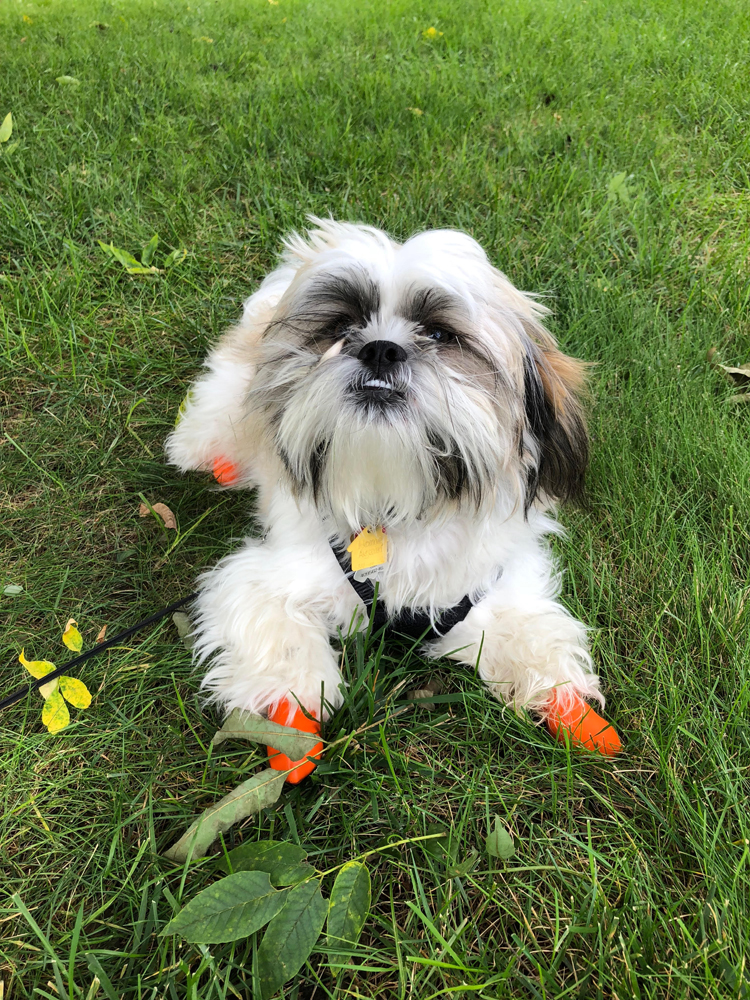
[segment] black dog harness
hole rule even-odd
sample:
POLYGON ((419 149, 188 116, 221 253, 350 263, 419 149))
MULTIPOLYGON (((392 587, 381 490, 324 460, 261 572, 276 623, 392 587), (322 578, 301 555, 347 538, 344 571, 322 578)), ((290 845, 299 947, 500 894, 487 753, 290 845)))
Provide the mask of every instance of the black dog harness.
POLYGON ((373 613, 372 608, 375 599, 375 588, 372 580, 357 581, 352 571, 349 554, 342 548, 331 545, 332 550, 350 584, 367 608, 373 630, 378 630, 385 625, 387 631, 407 636, 412 639, 420 639, 427 641, 439 638, 444 635, 457 624, 465 619, 473 605, 468 595, 464 596, 458 604, 441 612, 434 625, 426 612, 402 609, 395 617, 389 618, 383 601, 377 602, 373 613))

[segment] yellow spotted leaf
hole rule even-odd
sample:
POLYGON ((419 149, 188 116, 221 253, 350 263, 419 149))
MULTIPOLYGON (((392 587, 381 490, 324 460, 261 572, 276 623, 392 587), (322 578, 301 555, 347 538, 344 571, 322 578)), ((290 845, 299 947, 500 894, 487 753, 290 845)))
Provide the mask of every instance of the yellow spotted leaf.
POLYGON ((85 709, 89 707, 92 697, 85 684, 81 680, 64 675, 59 678, 61 692, 67 701, 76 708, 85 709))
POLYGON ((59 678, 56 678, 40 686, 38 690, 45 700, 51 697, 54 692, 58 690, 59 684, 59 678))
POLYGON ((25 657, 23 648, 18 660, 29 672, 36 679, 42 678, 55 669, 54 663, 45 660, 39 661, 28 661, 25 657))
POLYGON ((55 733, 65 728, 70 723, 70 717, 69 712, 62 695, 59 690, 55 690, 45 702, 42 714, 42 721, 50 733, 55 733))
POLYGON ((66 647, 75 652, 79 652, 82 650, 83 640, 81 635, 77 628, 77 623, 74 619, 70 618, 67 623, 64 632, 62 636, 62 640, 66 647))
POLYGON ((175 423, 175 427, 177 427, 181 421, 187 408, 193 403, 193 390, 190 389, 180 404, 175 423))

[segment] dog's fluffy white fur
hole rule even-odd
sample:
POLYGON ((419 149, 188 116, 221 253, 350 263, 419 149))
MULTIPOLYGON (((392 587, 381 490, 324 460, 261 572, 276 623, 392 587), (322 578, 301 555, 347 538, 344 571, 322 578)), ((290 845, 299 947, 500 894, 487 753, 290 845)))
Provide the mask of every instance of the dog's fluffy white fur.
POLYGON ((379 595, 391 615, 402 609, 425 609, 433 618, 469 594, 475 604, 466 618, 425 650, 475 666, 494 695, 515 707, 545 712, 554 688, 564 704, 568 693, 604 703, 587 645, 587 630, 556 601, 560 584, 546 537, 561 530, 554 518, 554 503, 579 491, 587 459, 587 440, 580 404, 584 365, 562 354, 541 322, 547 310, 495 269, 474 239, 458 231, 428 231, 399 244, 372 227, 314 219, 311 232, 288 239, 280 264, 245 303, 243 318, 211 351, 166 445, 169 460, 183 470, 210 470, 218 457, 233 462, 238 471, 237 487, 255 487, 263 538, 251 538, 199 579, 196 655, 210 664, 203 687, 225 707, 264 712, 288 697, 323 718, 342 701, 342 680, 332 638, 367 623, 365 609, 334 556, 330 543, 345 547, 362 526, 386 526, 389 557, 380 572, 379 595))

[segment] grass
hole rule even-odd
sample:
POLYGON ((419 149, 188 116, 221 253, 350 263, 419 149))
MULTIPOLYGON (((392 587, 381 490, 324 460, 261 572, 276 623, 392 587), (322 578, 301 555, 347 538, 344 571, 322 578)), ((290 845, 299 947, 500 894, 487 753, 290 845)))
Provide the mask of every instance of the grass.
MULTIPOLYGON (((402 238, 423 227, 454 226, 470 230, 517 285, 549 295, 555 331, 570 352, 597 362, 592 418, 594 458, 586 507, 564 511, 565 601, 592 628, 595 654, 626 753, 613 763, 572 755, 489 699, 475 677, 447 663, 437 665, 448 697, 432 712, 406 705, 404 690, 423 687, 436 668, 399 646, 351 645, 343 658, 350 694, 329 728, 333 736, 378 723, 228 840, 277 838, 303 841, 320 870, 441 826, 451 829, 458 867, 418 842, 371 856, 375 903, 351 969, 336 981, 320 953, 287 989, 286 997, 671 998, 747 998, 750 723, 750 523, 748 411, 705 358, 712 345, 726 365, 750 359, 748 66, 750 15, 747 4, 630 0, 331 2, 7 2, 1 8, 0 118, 13 111, 15 151, 0 153, 0 338, 2 345, 2 581, 24 586, 21 596, 2 596, 4 691, 25 681, 17 652, 64 662, 59 637, 67 617, 76 617, 89 647, 104 623, 110 635, 191 590, 196 571, 230 550, 250 524, 247 496, 216 493, 201 476, 182 478, 164 463, 160 447, 201 358, 273 261, 282 235, 312 212, 369 221, 402 238), (98 239, 136 254, 158 232, 157 266, 171 249, 188 249, 186 261, 155 278, 130 277, 100 250, 98 239), (497 812, 512 831, 519 850, 509 862, 491 862, 482 850, 489 820, 497 812), (175 510, 181 540, 137 514, 141 495, 175 510)), ((159 856, 198 812, 262 765, 262 755, 234 746, 207 754, 217 717, 200 705, 188 655, 167 621, 82 669, 95 701, 56 737, 42 729, 38 696, 0 716, 0 962, 6 998, 85 996, 96 973, 107 998, 250 998, 257 941, 199 949, 157 936, 176 908, 214 878, 208 863, 177 871, 159 856), (38 932, 10 896, 16 892, 38 932)))

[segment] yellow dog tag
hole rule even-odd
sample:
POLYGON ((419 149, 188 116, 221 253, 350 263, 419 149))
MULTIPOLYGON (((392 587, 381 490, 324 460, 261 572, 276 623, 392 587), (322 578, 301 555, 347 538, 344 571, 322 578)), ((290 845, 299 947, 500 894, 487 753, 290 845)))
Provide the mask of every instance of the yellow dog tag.
POLYGON ((366 528, 356 536, 347 549, 351 556, 351 565, 354 572, 383 564, 387 561, 387 539, 385 531, 382 527, 377 527, 374 532, 366 528))

